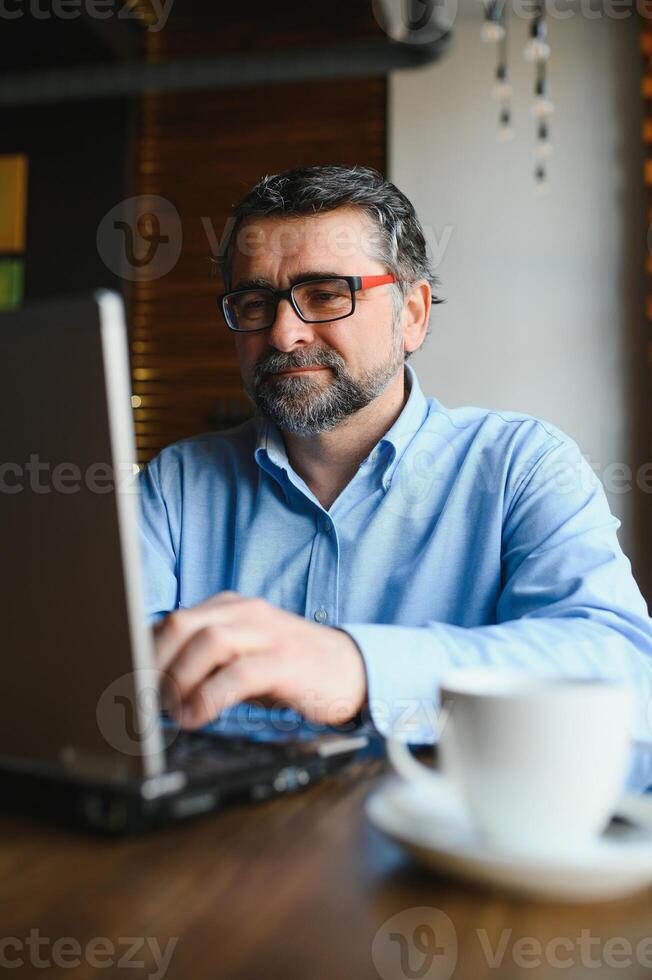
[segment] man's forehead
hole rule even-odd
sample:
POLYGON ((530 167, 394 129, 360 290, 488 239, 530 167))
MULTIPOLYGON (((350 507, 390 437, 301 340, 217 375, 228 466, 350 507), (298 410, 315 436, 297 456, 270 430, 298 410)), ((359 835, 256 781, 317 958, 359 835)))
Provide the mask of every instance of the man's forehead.
POLYGON ((295 217, 286 216, 252 217, 245 220, 237 232, 234 253, 234 266, 250 268, 254 264, 270 262, 275 265, 287 260, 312 258, 318 262, 325 261, 330 267, 334 260, 376 254, 378 246, 376 230, 367 215, 358 209, 342 208, 329 212, 315 215, 295 217))

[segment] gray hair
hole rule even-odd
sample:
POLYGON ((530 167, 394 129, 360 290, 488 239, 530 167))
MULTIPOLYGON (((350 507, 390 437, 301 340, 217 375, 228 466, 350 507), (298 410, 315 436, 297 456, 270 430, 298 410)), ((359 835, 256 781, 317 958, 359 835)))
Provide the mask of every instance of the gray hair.
MULTIPOLYGON (((298 168, 263 177, 248 193, 233 212, 233 223, 225 246, 217 261, 226 290, 231 288, 235 245, 238 232, 245 220, 251 217, 302 217, 331 211, 343 207, 357 207, 370 218, 374 229, 373 241, 375 246, 373 257, 384 263, 397 280, 394 290, 394 306, 396 314, 400 313, 409 287, 419 280, 426 280, 434 289, 439 283, 432 270, 423 229, 411 202, 398 188, 375 169, 361 166, 324 165, 298 168)), ((433 304, 442 301, 433 297, 433 304)))

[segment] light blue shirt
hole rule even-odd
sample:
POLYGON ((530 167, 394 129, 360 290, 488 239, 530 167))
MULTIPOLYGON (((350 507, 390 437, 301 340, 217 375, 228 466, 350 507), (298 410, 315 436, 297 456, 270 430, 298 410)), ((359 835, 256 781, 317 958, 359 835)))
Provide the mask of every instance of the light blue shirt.
POLYGON ((617 539, 618 520, 610 514, 603 489, 574 442, 553 426, 525 415, 472 408, 447 409, 434 398, 424 398, 413 368, 405 366, 410 395, 397 421, 377 444, 327 511, 289 464, 280 432, 273 423, 258 417, 228 431, 198 436, 167 447, 142 473, 142 541, 148 616, 153 619, 178 607, 191 607, 223 589, 259 597, 310 620, 345 629, 357 643, 366 664, 370 718, 383 735, 397 722, 411 731, 411 741, 428 741, 436 737, 437 682, 453 667, 472 666, 524 669, 533 674, 621 679, 631 686, 635 696, 634 738, 652 741, 652 622, 617 539))

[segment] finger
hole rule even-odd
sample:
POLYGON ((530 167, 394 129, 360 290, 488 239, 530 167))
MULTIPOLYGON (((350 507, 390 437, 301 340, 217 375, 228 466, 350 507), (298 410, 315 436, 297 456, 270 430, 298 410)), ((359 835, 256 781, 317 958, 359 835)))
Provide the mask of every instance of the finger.
POLYGON ((268 634, 253 626, 228 626, 212 623, 195 632, 179 651, 167 670, 165 688, 173 692, 175 697, 186 700, 194 689, 219 667, 238 657, 261 651, 270 646, 268 634))
POLYGON ((227 604, 236 601, 245 601, 249 598, 233 590, 225 590, 214 594, 198 605, 216 605, 227 604))
POLYGON ((166 671, 180 650, 194 633, 210 624, 227 624, 235 619, 242 605, 255 600, 240 596, 236 593, 217 601, 218 595, 190 609, 177 609, 155 625, 154 630, 156 665, 161 671, 166 671))
POLYGON ((193 728, 201 726, 211 721, 227 708, 250 698, 274 694, 277 683, 278 664, 272 654, 261 652, 241 657, 228 663, 213 674, 199 687, 195 689, 190 698, 184 705, 179 721, 182 726, 193 728))
POLYGON ((237 600, 242 600, 246 598, 234 591, 226 590, 215 594, 191 607, 180 607, 167 614, 153 624, 153 630, 155 635, 159 635, 163 631, 168 619, 178 613, 183 613, 185 618, 185 613, 201 611, 216 605, 226 605, 232 603, 237 600))

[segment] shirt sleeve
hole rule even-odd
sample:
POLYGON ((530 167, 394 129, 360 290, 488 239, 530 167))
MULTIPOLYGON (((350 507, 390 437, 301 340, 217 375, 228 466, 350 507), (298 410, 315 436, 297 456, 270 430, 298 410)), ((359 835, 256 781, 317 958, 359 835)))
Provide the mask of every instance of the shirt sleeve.
POLYGON ((139 474, 141 507, 140 534, 141 559, 145 599, 145 610, 148 621, 153 622, 178 606, 177 560, 167 507, 161 488, 161 460, 158 456, 146 466, 139 474))
POLYGON ((364 659, 368 683, 368 711, 375 727, 385 736, 392 728, 411 742, 429 742, 437 739, 437 686, 449 669, 481 666, 526 671, 533 675, 612 679, 627 683, 634 695, 633 738, 645 742, 652 742, 652 621, 616 535, 620 522, 611 515, 602 486, 574 443, 556 439, 516 485, 504 508, 501 558, 502 586, 496 609, 496 623, 469 628, 429 620, 420 625, 345 624, 341 627, 354 639, 364 659))

